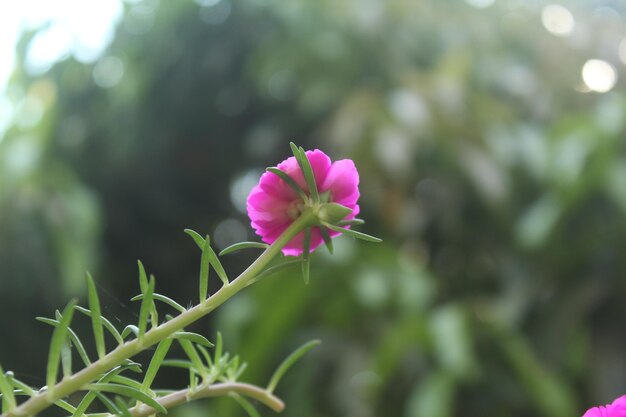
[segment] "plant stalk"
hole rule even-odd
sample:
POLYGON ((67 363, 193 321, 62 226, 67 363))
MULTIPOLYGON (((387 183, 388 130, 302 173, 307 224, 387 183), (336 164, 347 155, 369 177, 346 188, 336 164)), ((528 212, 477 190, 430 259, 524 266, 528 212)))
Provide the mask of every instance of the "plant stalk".
POLYGON ((162 324, 145 333, 142 340, 134 339, 119 346, 102 358, 76 373, 63 379, 50 389, 44 390, 0 417, 31 417, 51 406, 54 402, 80 390, 83 386, 96 380, 105 373, 119 365, 125 360, 132 357, 203 317, 208 314, 244 288, 259 274, 293 237, 317 221, 317 215, 311 210, 306 210, 278 237, 276 241, 261 254, 253 263, 234 280, 223 287, 205 301, 180 314, 173 319, 162 324))
MULTIPOLYGON (((279 412, 284 410, 284 403, 280 399, 269 392, 261 388, 254 385, 243 383, 230 382, 215 384, 204 387, 192 392, 188 389, 177 391, 159 398, 157 400, 164 408, 169 409, 196 399, 221 396, 227 395, 231 393, 237 393, 249 397, 262 403, 274 411, 279 412)), ((156 414, 157 410, 150 406, 145 404, 141 404, 128 410, 133 417, 147 417, 156 414)), ((108 417, 114 417, 113 414, 108 417)))

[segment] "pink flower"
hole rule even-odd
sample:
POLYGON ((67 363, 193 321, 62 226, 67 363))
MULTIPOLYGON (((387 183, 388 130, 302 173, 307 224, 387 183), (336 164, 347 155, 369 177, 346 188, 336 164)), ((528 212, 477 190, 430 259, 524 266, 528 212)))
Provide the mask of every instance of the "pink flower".
POLYGON ((626 395, 616 399, 613 403, 603 406, 594 407, 588 410, 582 417, 626 417, 626 395))
MULTIPOLYGON (((305 207, 305 202, 286 182, 274 173, 266 172, 261 176, 259 184, 253 188, 247 200, 247 209, 252 226, 263 241, 270 244, 274 242, 300 214, 305 207)), ((340 160, 332 163, 329 157, 321 151, 317 149, 313 151, 307 151, 306 155, 311 165, 320 196, 327 192, 327 202, 338 203, 353 210, 345 219, 353 219, 359 212, 357 201, 360 195, 358 188, 359 176, 353 161, 348 159, 340 160)), ((278 164, 277 168, 289 175, 306 193, 310 195, 306 181, 295 157, 291 157, 278 164)), ((304 232, 300 232, 282 249, 285 255, 297 256, 303 253, 304 232)), ((311 233, 311 252, 323 242, 319 227, 313 227, 311 233)), ((338 236, 338 232, 328 230, 330 237, 338 236)))

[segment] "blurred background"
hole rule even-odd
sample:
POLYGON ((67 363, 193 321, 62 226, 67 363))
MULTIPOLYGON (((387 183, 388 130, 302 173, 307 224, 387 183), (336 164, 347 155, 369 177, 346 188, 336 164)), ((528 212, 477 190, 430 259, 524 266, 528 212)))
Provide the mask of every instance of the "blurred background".
MULTIPOLYGON (((200 253, 183 231, 186 226, 211 235, 218 249, 240 240, 256 240, 245 213, 245 197, 265 168, 288 157, 290 139, 308 149, 321 148, 335 159, 354 158, 361 175, 363 231, 385 238, 379 246, 339 237, 333 258, 321 247, 314 256, 311 284, 305 286, 296 270, 264 281, 237 296, 194 328, 212 338, 221 329, 227 349, 251 363, 243 379, 263 385, 279 361, 300 343, 317 337, 324 342, 289 372, 276 392, 287 402, 286 417, 465 417, 580 416, 586 408, 626 393, 626 90, 626 3, 620 0, 423 0, 239 0, 25 1, 0 4, 0 333, 0 363, 30 384, 43 385, 50 328, 34 320, 35 315, 51 316, 73 296, 86 303, 84 273, 90 270, 99 286, 105 313, 118 327, 135 319, 139 306, 127 300, 138 292, 136 259, 157 276, 157 290, 186 305, 195 299, 200 253)), ((198 402, 175 410, 173 416, 240 416, 244 413, 229 399, 198 402)), ((223 258, 229 273, 235 276, 254 258, 250 251, 223 258)), ((160 374, 160 384, 171 389, 186 385, 186 373, 160 374)), ((90 323, 77 316, 74 327, 88 336, 90 323)), ((275 414, 260 407, 263 417, 275 414)))

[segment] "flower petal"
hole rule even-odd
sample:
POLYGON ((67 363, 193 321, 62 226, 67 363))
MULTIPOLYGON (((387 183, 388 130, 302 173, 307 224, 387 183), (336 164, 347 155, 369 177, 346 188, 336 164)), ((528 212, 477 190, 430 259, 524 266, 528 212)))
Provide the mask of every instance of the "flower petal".
POLYGON ((350 207, 354 206, 360 195, 358 188, 359 180, 359 176, 353 161, 345 159, 333 163, 330 168, 326 177, 320 188, 322 192, 330 191, 332 199, 332 201, 350 207))

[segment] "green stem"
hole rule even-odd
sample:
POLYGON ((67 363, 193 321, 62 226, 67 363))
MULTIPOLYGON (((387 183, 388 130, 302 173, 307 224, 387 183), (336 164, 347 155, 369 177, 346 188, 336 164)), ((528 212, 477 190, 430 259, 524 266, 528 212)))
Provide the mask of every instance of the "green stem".
POLYGON ((233 281, 224 286, 204 302, 180 314, 174 318, 145 333, 142 340, 134 339, 121 345, 96 362, 76 373, 62 380, 53 387, 34 396, 17 407, 2 415, 1 417, 25 417, 34 416, 59 400, 79 390, 87 384, 94 381, 102 375, 120 364, 125 360, 132 357, 205 316, 236 294, 261 272, 291 239, 306 228, 314 224, 317 220, 314 212, 307 210, 299 217, 278 237, 276 241, 259 256, 254 262, 233 281))
MULTIPOLYGON (((278 398, 271 393, 261 388, 254 385, 243 383, 230 382, 210 385, 199 389, 193 392, 188 389, 177 391, 157 399, 157 400, 164 408, 169 409, 196 399, 221 396, 227 395, 231 393, 237 393, 249 397, 262 403, 276 412, 281 412, 284 408, 284 403, 278 398)), ((134 417, 148 417, 158 412, 149 405, 141 404, 130 409, 130 414, 134 417)), ((108 417, 115 417, 111 415, 108 417)))

